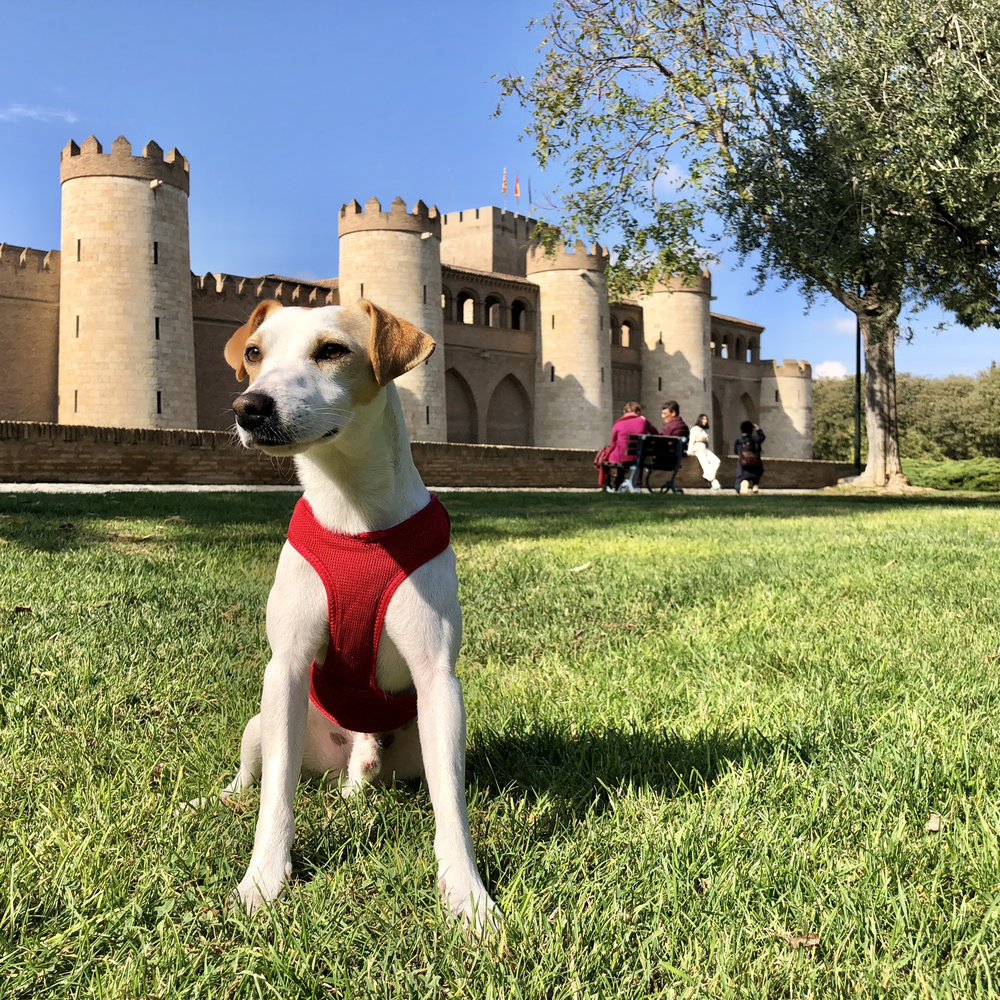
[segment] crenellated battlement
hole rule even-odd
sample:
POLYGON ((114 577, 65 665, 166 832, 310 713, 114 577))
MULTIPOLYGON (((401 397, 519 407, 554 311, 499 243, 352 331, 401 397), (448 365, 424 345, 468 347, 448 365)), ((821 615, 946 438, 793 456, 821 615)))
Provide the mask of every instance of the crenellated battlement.
POLYGON ((6 298, 58 304, 60 291, 60 252, 56 250, 46 251, 23 247, 7 243, 0 243, 0 299, 6 298))
POLYGON ((266 300, 275 300, 289 306, 315 307, 338 304, 339 299, 335 285, 317 284, 296 281, 274 276, 245 277, 211 272, 201 276, 192 275, 192 294, 202 299, 246 300, 247 306, 247 316, 258 302, 266 300))
POLYGON ((418 200, 412 209, 407 210, 406 203, 399 197, 394 198, 388 212, 383 212, 379 199, 372 197, 362 206, 354 199, 342 206, 339 215, 339 236, 356 232, 376 230, 410 232, 421 234, 428 233, 439 240, 441 239, 441 216, 436 206, 428 207, 422 200, 418 200))
POLYGON ((102 145, 93 135, 79 145, 72 139, 60 153, 60 180, 62 184, 68 180, 83 177, 110 176, 126 177, 150 182, 152 188, 157 181, 168 184, 188 194, 190 189, 189 163, 175 147, 165 154, 157 142, 151 141, 144 145, 141 156, 133 156, 131 144, 124 136, 119 136, 112 144, 110 153, 104 153, 102 145))
POLYGON ((606 270, 609 258, 609 251, 595 242, 588 247, 580 239, 571 247, 567 244, 559 246, 549 254, 541 243, 534 243, 527 249, 526 272, 529 276, 535 273, 562 270, 580 270, 602 272, 606 270))
POLYGON ((776 360, 769 362, 773 367, 774 377, 799 378, 811 380, 812 376, 812 369, 810 363, 793 359, 785 359, 780 362, 776 360))
POLYGON ((667 293, 686 292, 710 296, 712 283, 710 270, 704 269, 696 276, 676 275, 669 279, 655 283, 653 293, 667 293))
POLYGON ((43 271, 50 271, 54 266, 58 269, 59 251, 45 251, 13 245, 8 243, 0 243, 0 266, 15 267, 22 270, 43 271))

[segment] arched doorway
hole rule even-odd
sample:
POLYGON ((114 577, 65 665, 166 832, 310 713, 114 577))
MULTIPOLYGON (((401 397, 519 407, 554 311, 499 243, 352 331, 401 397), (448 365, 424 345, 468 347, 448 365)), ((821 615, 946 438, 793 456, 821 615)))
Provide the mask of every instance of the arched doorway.
POLYGON ((532 420, 530 399, 520 382, 512 375, 507 375, 497 386, 489 402, 487 413, 487 444, 532 445, 532 420))
POLYGON ((445 374, 446 408, 447 439, 449 443, 478 443, 478 416, 475 401, 470 388, 465 380, 454 368, 447 370, 445 374))

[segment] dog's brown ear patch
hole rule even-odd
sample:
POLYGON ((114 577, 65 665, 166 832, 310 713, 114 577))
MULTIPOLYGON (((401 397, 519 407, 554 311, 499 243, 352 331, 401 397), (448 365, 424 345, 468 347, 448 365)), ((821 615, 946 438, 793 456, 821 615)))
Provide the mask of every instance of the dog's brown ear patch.
POLYGON ((437 345, 430 336, 408 321, 399 319, 368 300, 360 299, 357 305, 371 317, 371 331, 369 345, 369 352, 377 383, 383 386, 405 372, 410 370, 430 356, 437 345))
POLYGON ((225 359, 235 371, 237 380, 241 381, 248 376, 244 364, 244 353, 246 342, 270 314, 283 307, 281 303, 275 300, 267 300, 257 305, 246 324, 238 329, 231 337, 227 343, 224 350, 225 359))

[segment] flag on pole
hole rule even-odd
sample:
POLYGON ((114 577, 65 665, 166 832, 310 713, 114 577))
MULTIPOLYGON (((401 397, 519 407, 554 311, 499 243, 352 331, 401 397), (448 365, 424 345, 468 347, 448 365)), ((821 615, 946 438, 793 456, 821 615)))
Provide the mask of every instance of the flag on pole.
POLYGON ((533 202, 532 198, 530 177, 528 183, 528 198, 529 206, 533 206, 533 202))
POLYGON ((520 196, 519 176, 516 172, 515 176, 514 193, 515 199, 519 200, 520 196))
POLYGON ((506 168, 504 166, 502 176, 502 194, 505 195, 507 194, 507 181, 506 168))

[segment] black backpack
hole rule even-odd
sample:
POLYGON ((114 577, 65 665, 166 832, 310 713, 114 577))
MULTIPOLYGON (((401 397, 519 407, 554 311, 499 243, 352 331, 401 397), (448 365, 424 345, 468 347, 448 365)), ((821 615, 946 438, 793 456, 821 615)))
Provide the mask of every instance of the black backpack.
POLYGON ((745 436, 741 438, 739 452, 739 461, 743 469, 752 473, 758 472, 762 470, 762 463, 760 454, 759 445, 751 436, 745 436))

